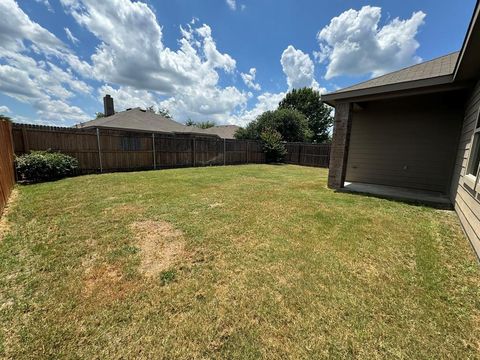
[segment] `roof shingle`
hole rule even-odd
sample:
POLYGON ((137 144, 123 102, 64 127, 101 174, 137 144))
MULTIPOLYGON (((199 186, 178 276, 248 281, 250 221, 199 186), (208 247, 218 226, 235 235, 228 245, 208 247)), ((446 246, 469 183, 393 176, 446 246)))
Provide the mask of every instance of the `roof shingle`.
POLYGON ((428 61, 415 65, 390 73, 369 80, 346 88, 341 89, 330 94, 338 94, 351 91, 360 90, 412 81, 421 80, 453 74, 459 54, 459 52, 455 52, 429 61, 428 61))

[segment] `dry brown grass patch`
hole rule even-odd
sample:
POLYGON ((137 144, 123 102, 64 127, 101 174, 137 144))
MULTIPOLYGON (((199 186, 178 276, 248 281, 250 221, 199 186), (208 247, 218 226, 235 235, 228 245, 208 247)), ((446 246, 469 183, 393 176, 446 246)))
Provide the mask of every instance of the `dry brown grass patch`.
POLYGON ((131 229, 135 234, 141 257, 140 272, 147 276, 154 276, 180 263, 186 258, 185 243, 183 233, 179 230, 174 228, 170 223, 163 221, 154 221, 151 220, 147 221, 136 222, 131 225, 131 229))
POLYGON ((120 269, 112 265, 103 264, 87 269, 84 281, 83 294, 84 296, 102 299, 103 302, 108 302, 122 299, 130 292, 134 284, 125 280, 120 269))
POLYGON ((119 219, 123 217, 128 214, 142 214, 145 210, 143 206, 134 204, 118 204, 113 206, 106 208, 103 210, 104 214, 110 217, 115 219, 119 219))
POLYGON ((223 207, 224 205, 224 204, 220 202, 216 202, 208 205, 210 206, 208 207, 212 208, 223 207))
POLYGON ((0 218, 0 241, 2 241, 4 236, 9 232, 11 226, 8 220, 7 219, 8 215, 11 210, 13 205, 18 197, 18 192, 15 188, 12 192, 0 218))

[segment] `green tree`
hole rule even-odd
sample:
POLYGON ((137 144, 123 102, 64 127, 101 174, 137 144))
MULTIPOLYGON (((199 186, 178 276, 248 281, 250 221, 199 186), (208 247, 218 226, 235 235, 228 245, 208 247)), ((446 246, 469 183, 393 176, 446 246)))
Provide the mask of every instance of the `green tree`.
POLYGON ((331 115, 331 107, 330 107, 321 101, 321 97, 319 92, 310 88, 304 88, 300 89, 294 89, 288 93, 285 97, 279 104, 279 109, 294 109, 299 111, 304 114, 308 122, 308 126, 311 132, 310 142, 322 143, 328 141, 330 137, 329 132, 330 129, 333 124, 333 119, 331 115))
POLYGON ((245 139, 260 140, 263 132, 267 130, 274 130, 281 134, 283 141, 292 142, 302 142, 307 141, 311 138, 311 134, 306 117, 299 111, 292 109, 280 109, 273 111, 268 111, 259 116, 258 118, 247 125, 247 127, 236 132, 235 137, 238 139, 245 139))
POLYGON ((97 112, 95 113, 96 119, 97 119, 105 117, 104 113, 102 112, 97 112))
POLYGON ((160 115, 168 119, 172 119, 172 117, 168 109, 164 108, 160 108, 156 113, 159 115, 160 115))
POLYGON ((202 129, 207 129, 216 126, 216 123, 212 121, 206 120, 208 121, 198 122, 195 125, 195 126, 202 129))
POLYGON ((286 147, 282 140, 282 136, 277 130, 267 129, 260 134, 260 138, 263 144, 263 149, 267 163, 276 163, 283 162, 287 153, 286 147))
POLYGON ((205 129, 207 129, 216 126, 216 123, 213 121, 209 121, 209 120, 201 122, 196 122, 194 121, 189 118, 186 122, 185 125, 188 126, 194 126, 198 128, 205 129))

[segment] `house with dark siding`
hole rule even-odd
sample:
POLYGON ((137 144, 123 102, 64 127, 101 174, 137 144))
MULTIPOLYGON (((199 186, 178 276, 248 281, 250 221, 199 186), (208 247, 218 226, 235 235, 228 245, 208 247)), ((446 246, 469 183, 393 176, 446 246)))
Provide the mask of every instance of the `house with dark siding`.
POLYGON ((421 200, 427 196, 444 200, 454 206, 462 225, 476 252, 480 254, 480 102, 480 35, 479 2, 477 2, 464 42, 460 51, 375 78, 365 82, 322 96, 322 100, 336 108, 328 184, 330 188, 339 190, 349 188, 374 193, 406 194, 412 198, 421 200))

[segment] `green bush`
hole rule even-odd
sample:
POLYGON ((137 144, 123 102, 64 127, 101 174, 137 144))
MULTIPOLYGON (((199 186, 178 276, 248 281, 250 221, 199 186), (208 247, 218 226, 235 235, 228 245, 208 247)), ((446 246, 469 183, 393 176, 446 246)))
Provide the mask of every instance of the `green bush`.
POLYGON ((287 153, 286 148, 282 140, 282 136, 277 130, 267 129, 261 133, 260 137, 263 144, 263 150, 265 154, 267 164, 268 163, 276 163, 283 162, 287 153))
POLYGON ((24 181, 35 182, 59 179, 64 177, 74 175, 78 166, 78 160, 72 157, 58 152, 42 151, 33 151, 28 154, 23 155, 16 158, 16 168, 19 179, 24 181))

